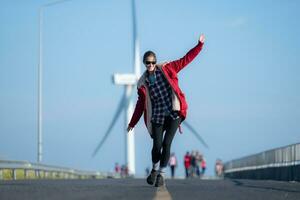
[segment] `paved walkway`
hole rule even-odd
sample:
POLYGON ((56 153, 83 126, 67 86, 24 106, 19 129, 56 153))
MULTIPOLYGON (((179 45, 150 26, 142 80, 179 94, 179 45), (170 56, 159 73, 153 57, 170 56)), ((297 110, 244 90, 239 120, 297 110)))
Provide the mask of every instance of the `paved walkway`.
POLYGON ((200 180, 196 179, 188 180, 167 180, 167 186, 164 188, 157 188, 147 185, 144 179, 104 179, 102 180, 34 180, 20 181, 0 181, 0 200, 31 200, 35 199, 40 200, 56 200, 79 199, 86 200, 90 199, 94 200, 105 199, 128 199, 132 200, 157 199, 181 199, 185 200, 200 199, 214 200, 218 199, 223 200, 266 200, 270 199, 275 200, 283 199, 300 200, 300 183, 283 182, 275 181, 234 180, 200 180))

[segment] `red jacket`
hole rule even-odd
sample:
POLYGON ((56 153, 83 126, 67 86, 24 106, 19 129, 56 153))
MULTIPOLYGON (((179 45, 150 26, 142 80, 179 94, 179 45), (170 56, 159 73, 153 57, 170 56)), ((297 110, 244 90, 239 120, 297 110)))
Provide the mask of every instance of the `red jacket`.
POLYGON ((189 168, 191 164, 191 156, 189 155, 185 155, 184 158, 184 164, 185 168, 189 168))
MULTIPOLYGON (((202 43, 199 41, 197 45, 193 48, 183 57, 177 60, 168 63, 159 68, 163 73, 165 77, 169 83, 172 89, 172 94, 173 92, 172 98, 173 110, 178 110, 181 117, 182 117, 182 122, 186 118, 188 106, 184 94, 179 87, 177 73, 187 65, 198 55, 202 48, 204 43, 202 43)), ((150 135, 152 135, 151 122, 150 123, 152 111, 151 102, 149 94, 147 85, 145 84, 146 70, 140 78, 137 85, 138 94, 138 98, 133 115, 129 124, 130 127, 134 127, 137 123, 144 112, 144 119, 145 123, 150 135)))

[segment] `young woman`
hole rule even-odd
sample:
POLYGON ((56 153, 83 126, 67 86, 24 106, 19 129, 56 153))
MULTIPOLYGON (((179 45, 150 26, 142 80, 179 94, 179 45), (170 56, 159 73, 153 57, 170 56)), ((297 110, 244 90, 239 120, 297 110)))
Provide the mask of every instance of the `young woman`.
POLYGON ((169 160, 171 144, 175 134, 180 124, 186 117, 187 105, 184 94, 179 87, 178 82, 177 73, 193 60, 199 53, 203 46, 205 38, 204 35, 201 35, 196 46, 189 51, 185 56, 180 59, 160 65, 155 64, 157 63, 155 52, 149 51, 146 52, 143 57, 143 62, 146 66, 146 70, 140 78, 137 84, 138 98, 133 115, 127 129, 128 132, 133 129, 143 114, 146 126, 150 135, 153 140, 152 157, 153 166, 150 174, 147 178, 147 183, 151 185, 155 183, 155 187, 157 187, 165 185, 164 174, 169 160))

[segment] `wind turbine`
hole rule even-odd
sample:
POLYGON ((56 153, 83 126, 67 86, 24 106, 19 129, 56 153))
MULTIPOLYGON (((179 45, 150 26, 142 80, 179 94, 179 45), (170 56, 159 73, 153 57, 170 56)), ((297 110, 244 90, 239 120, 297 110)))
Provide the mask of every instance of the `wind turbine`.
POLYGON ((96 148, 93 154, 95 156, 103 144, 110 133, 115 123, 123 110, 125 110, 125 124, 124 129, 126 137, 125 142, 125 160, 128 167, 129 174, 134 175, 135 173, 135 149, 134 136, 134 132, 132 129, 128 134, 126 128, 130 121, 131 117, 133 113, 133 106, 132 97, 134 86, 136 86, 138 80, 141 74, 140 63, 141 65, 140 59, 140 55, 139 42, 137 32, 137 27, 135 6, 135 2, 136 1, 132 0, 132 13, 133 35, 133 53, 134 69, 134 73, 128 74, 113 74, 113 83, 117 85, 124 85, 125 90, 112 121, 109 127, 101 141, 96 148))
MULTIPOLYGON (((136 85, 141 73, 140 64, 141 66, 140 55, 139 42, 137 32, 137 27, 135 5, 135 0, 132 0, 132 13, 133 35, 133 51, 134 69, 134 73, 128 74, 113 74, 113 83, 117 85, 124 85, 125 90, 123 95, 118 105, 117 109, 109 126, 103 137, 100 142, 97 146, 93 153, 93 158, 97 154, 111 132, 114 125, 124 109, 125 113, 125 122, 124 131, 126 136, 125 143, 125 161, 128 166, 128 170, 130 175, 135 175, 135 153, 134 132, 133 128, 128 134, 126 128, 130 121, 131 117, 133 113, 133 103, 132 98, 133 94, 133 90, 136 85)), ((185 120, 183 123, 196 137, 207 149, 209 147, 202 138, 190 124, 185 120)))

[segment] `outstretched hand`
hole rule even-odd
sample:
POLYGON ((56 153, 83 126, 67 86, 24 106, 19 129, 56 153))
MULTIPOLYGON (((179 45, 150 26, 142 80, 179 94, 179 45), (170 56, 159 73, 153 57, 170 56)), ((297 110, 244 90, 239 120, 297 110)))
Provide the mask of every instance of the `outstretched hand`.
POLYGON ((134 127, 130 127, 128 124, 127 131, 128 132, 130 132, 133 128, 134 127))
POLYGON ((199 40, 202 44, 203 42, 204 44, 205 38, 204 34, 201 34, 199 38, 199 40))

